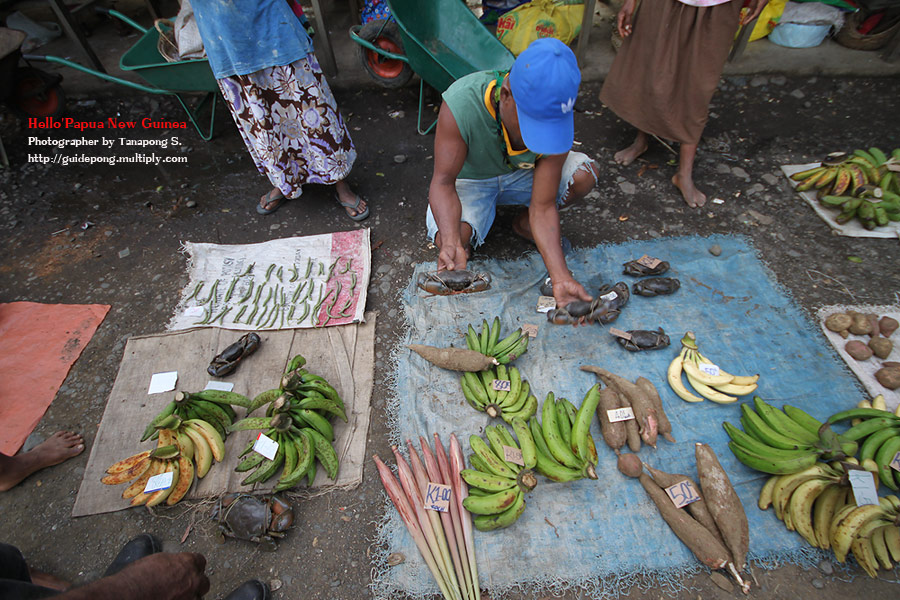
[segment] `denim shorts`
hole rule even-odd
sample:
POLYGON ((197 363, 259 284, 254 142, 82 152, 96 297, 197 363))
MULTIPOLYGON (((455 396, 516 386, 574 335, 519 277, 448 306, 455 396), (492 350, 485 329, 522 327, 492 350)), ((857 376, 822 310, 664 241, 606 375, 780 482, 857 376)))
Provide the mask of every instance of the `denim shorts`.
MULTIPOLYGON (((526 207, 530 205, 533 182, 533 169, 518 169, 512 172, 496 177, 482 180, 466 179, 456 179, 456 188, 461 204, 461 221, 469 224, 473 230, 471 242, 474 248, 482 244, 494 221, 497 205, 517 205, 526 207)), ((557 194, 557 205, 562 206, 568 188, 571 184, 578 168, 590 168, 591 158, 581 152, 569 152, 562 169, 559 188, 557 194)), ((428 240, 433 241, 437 232, 437 225, 429 205, 426 218, 428 240)))

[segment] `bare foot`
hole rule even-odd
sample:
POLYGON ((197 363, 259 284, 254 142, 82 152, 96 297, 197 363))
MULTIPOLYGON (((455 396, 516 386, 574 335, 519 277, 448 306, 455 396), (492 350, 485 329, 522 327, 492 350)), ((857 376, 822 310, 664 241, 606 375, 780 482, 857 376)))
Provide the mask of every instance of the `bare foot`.
POLYGON ((638 136, 632 144, 628 147, 615 153, 614 157, 615 163, 625 166, 629 165, 647 150, 648 144, 645 136, 638 136))
POLYGON ((685 201, 690 208, 698 208, 704 206, 706 202, 706 195, 699 191, 694 185, 692 179, 687 179, 683 181, 677 174, 672 177, 672 183, 680 190, 685 201))
POLYGON ((29 574, 33 583, 40 586, 60 591, 65 591, 71 587, 70 583, 58 577, 29 568, 29 574))
POLYGON ((85 449, 84 441, 80 434, 61 430, 28 452, 10 457, 0 454, 0 492, 8 490, 36 471, 60 463, 81 453, 85 449))
POLYGON ((512 228, 514 233, 527 240, 534 243, 534 238, 530 226, 528 209, 526 208, 518 213, 514 218, 512 222, 512 228))

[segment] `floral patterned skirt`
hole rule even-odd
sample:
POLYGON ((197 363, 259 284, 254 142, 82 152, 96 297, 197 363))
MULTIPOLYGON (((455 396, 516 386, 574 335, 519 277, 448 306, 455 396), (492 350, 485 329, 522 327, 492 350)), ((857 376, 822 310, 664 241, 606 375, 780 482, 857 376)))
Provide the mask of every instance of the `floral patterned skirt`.
POLYGON ((353 166, 357 153, 327 82, 314 55, 309 55, 288 65, 271 67, 250 74, 230 76, 217 80, 222 94, 256 166, 286 198, 298 198, 302 192, 301 186, 306 183, 331 185, 345 178, 353 166))

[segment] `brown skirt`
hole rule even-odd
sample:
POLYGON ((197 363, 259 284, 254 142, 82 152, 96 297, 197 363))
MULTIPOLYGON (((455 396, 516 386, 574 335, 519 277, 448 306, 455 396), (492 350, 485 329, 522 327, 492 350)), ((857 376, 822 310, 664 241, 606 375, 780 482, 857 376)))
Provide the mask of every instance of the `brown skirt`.
POLYGON ((742 3, 736 0, 710 7, 694 7, 675 0, 642 0, 633 18, 633 32, 624 41, 616 56, 600 93, 600 100, 621 118, 640 130, 666 139, 689 144, 698 143, 708 118, 708 105, 717 86, 739 23, 739 16, 742 3))

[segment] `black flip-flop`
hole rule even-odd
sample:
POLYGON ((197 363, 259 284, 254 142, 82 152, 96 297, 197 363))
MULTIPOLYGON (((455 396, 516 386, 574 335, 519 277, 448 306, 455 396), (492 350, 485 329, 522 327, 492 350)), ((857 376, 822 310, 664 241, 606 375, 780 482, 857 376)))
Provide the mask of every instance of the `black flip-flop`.
POLYGON ((258 201, 256 205, 256 212, 262 215, 268 215, 278 210, 282 204, 288 200, 279 190, 274 189, 265 195, 266 206, 271 205, 274 201, 274 205, 270 208, 264 208, 258 201), (279 196, 273 196, 273 192, 277 192, 279 196))
POLYGON ((359 212, 359 207, 363 199, 359 195, 355 195, 356 201, 355 203, 346 203, 341 201, 340 196, 336 191, 335 193, 335 200, 346 210, 348 208, 357 212, 357 215, 351 215, 347 212, 347 216, 351 219, 358 222, 367 219, 370 213, 368 205, 366 207, 362 212, 359 212))

